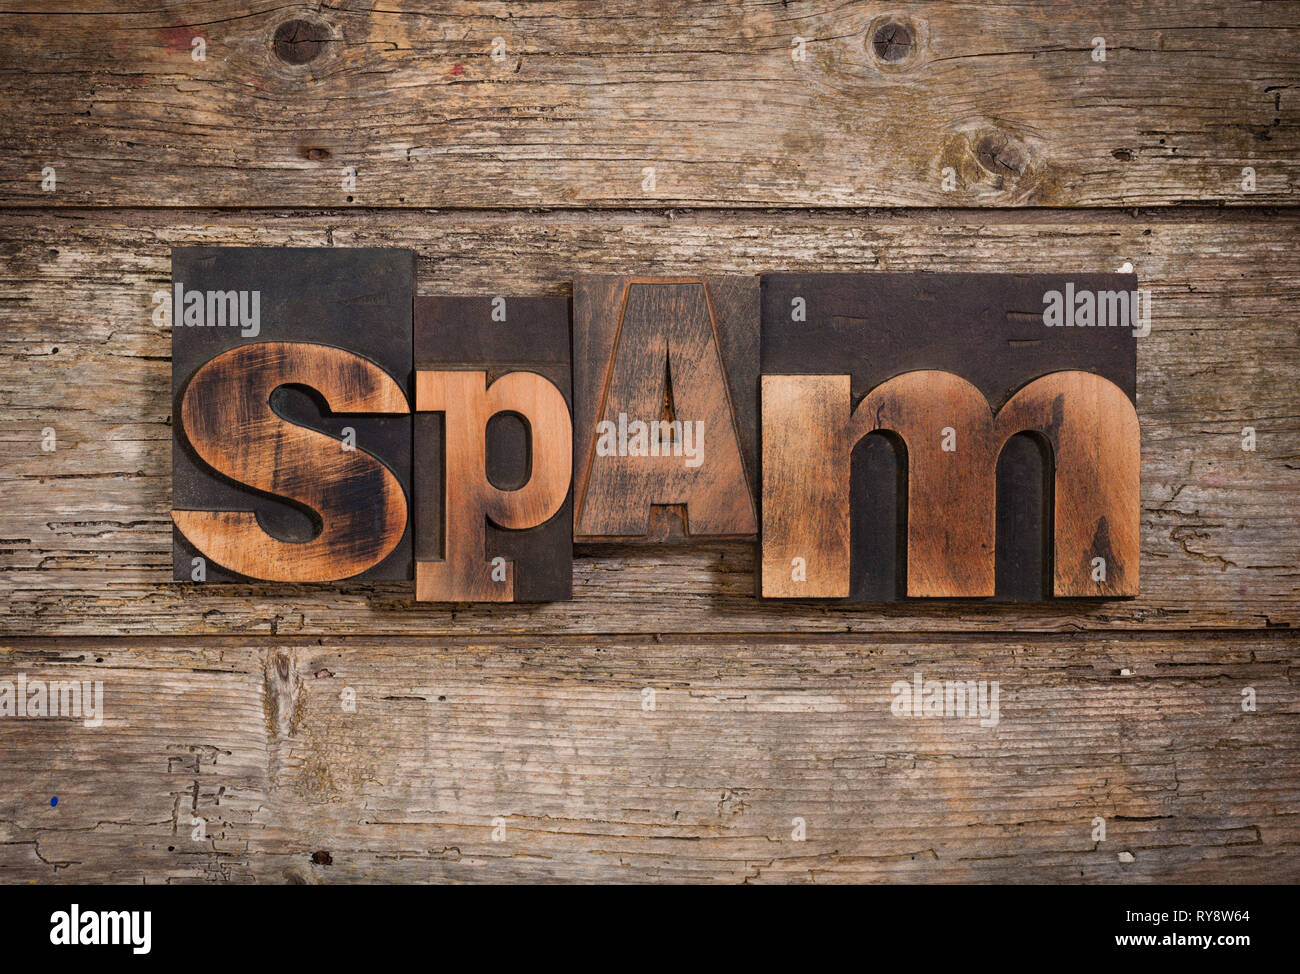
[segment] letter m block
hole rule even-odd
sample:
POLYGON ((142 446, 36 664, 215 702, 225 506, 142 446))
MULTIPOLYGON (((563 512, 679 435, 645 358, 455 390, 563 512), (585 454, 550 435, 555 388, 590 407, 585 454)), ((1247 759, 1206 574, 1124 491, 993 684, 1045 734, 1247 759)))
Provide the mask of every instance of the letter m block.
MULTIPOLYGON (((1128 598, 1138 593, 1140 502, 1140 433, 1134 402, 1135 356, 1132 332, 1122 328, 1048 329, 1034 312, 1042 307, 1042 293, 1062 286, 1063 277, 998 275, 777 275, 763 279, 763 374, 761 389, 762 500, 760 593, 766 597, 888 601, 902 596, 1023 599, 1050 597, 1128 598), (795 297, 804 298, 808 321, 791 321, 789 310, 795 297)), ((1133 289, 1132 277, 1081 275, 1071 279, 1077 289, 1133 289)))

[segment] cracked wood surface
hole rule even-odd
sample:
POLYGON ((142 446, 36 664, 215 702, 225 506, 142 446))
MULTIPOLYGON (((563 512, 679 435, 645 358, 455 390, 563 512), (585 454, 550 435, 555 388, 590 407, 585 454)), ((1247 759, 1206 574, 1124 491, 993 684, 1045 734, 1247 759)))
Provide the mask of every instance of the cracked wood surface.
POLYGON ((1300 834, 1300 745, 1293 641, 1280 633, 952 637, 937 641, 906 636, 719 639, 385 639, 189 642, 81 639, 5 644, 9 662, 35 679, 103 679, 106 720, 97 730, 73 721, 0 720, 6 784, 0 803, 0 881, 129 882, 559 881, 842 882, 850 881, 1293 882, 1300 834), (892 684, 919 672, 930 678, 999 681, 999 723, 892 716, 892 684), (1257 691, 1258 713, 1239 709, 1244 686, 1257 691), (1106 819, 1106 840, 1092 840, 1097 816, 1106 819), (356 694, 353 713, 340 706, 344 687, 356 694), (643 708, 645 687, 655 688, 654 710, 643 708), (794 841, 795 819, 803 819, 807 839, 794 841))
POLYGON ((1185 202, 1294 203, 1299 175, 1300 5, 1288 2, 1228 5, 1204 0, 924 4, 818 2, 437 4, 392 0, 381 5, 296 7, 277 2, 138 3, 115 0, 92 12, 33 13, 36 4, 8 2, 0 14, 0 202, 34 205, 376 205, 405 207, 782 206, 1136 206, 1185 202), (275 54, 275 30, 294 16, 316 21, 325 39, 310 62, 291 64, 275 54), (871 41, 892 14, 913 42, 879 54, 871 41), (55 194, 40 188, 45 166, 59 174, 55 194), (1256 170, 1254 191, 1242 189, 1244 167, 1256 170), (1105 39, 1106 61, 1094 60, 1094 37, 1105 39), (356 170, 356 188, 343 189, 343 169, 356 170), (205 44, 205 61, 192 59, 195 39, 205 44), (496 37, 506 45, 501 59, 491 57, 496 37), (805 59, 793 60, 798 37, 804 41, 805 59))

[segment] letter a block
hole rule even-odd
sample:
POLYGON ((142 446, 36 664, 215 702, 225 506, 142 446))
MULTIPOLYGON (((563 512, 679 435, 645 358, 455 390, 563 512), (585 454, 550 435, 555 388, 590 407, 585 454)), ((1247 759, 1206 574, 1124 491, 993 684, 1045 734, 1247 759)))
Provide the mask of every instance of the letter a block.
POLYGON ((1138 593, 1140 502, 1140 435, 1135 407, 1136 345, 1133 328, 1099 324, 1050 327, 1044 317, 1046 295, 1092 295, 1093 309, 1126 307, 1137 281, 1128 275, 777 275, 762 279, 762 523, 760 595, 783 598, 839 598, 857 602, 892 601, 902 597, 950 597, 1024 600, 1057 597, 1125 598, 1138 593))
POLYGON ((575 539, 582 541, 650 541, 755 537, 757 529, 756 490, 756 430, 758 279, 733 277, 657 278, 586 276, 574 283, 575 539))
POLYGON ((173 576, 176 580, 314 582, 346 579, 403 580, 411 578, 410 485, 413 253, 404 249, 176 248, 172 254, 173 576))
POLYGON ((416 391, 415 441, 416 457, 416 598, 423 602, 530 602, 568 600, 571 596, 572 540, 572 441, 568 301, 563 298, 422 297, 416 300, 415 329, 416 391))

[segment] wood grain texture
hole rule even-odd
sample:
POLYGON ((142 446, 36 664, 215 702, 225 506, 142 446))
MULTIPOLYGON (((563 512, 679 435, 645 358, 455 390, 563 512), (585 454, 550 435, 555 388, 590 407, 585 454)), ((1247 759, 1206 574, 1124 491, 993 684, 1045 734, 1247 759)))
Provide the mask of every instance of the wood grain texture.
POLYGON ((849 375, 761 376, 761 495, 762 529, 760 534, 758 592, 764 598, 847 598, 850 593, 850 492, 848 431, 850 416, 850 380, 849 375))
MULTIPOLYGON (((1298 882, 1300 613, 1299 212, 1297 5, 1179 0, 960 4, 611 2, 281 5, 273 2, 0 3, 0 340, 0 674, 104 680, 105 723, 0 719, 0 882, 695 881, 1298 882), (185 245, 411 247, 425 294, 537 294, 563 302, 576 275, 744 276, 773 271, 1110 273, 1127 264, 1156 297, 1152 334, 1137 344, 1136 398, 1142 420, 1141 595, 1129 601, 1007 605, 941 601, 860 608, 758 601, 752 543, 578 547, 572 603, 500 606, 415 604, 409 582, 199 587, 171 584, 169 326, 151 320, 153 292, 168 287, 170 248, 185 245), (891 688, 914 678, 1000 681, 1000 722, 894 717, 891 688), (320 23, 319 41, 274 47, 276 27, 301 16, 320 23), (905 25, 915 43, 877 53, 870 41, 881 22, 905 25)), ((997 527, 1000 554, 1037 530, 1028 507, 997 527)), ((1013 595, 1041 582, 1042 552, 996 584, 1013 595)), ((1015 437, 1016 469, 1033 472, 1033 441, 1015 437)), ((887 597, 898 560, 875 583, 887 597)))
POLYGON ((1300 434, 1294 412, 1297 235, 1293 217, 1069 219, 1028 215, 1008 223, 967 217, 787 220, 779 216, 655 218, 366 215, 81 213, 4 215, 0 246, 13 275, 0 285, 0 408, 7 452, 0 481, 0 623, 8 634, 4 670, 105 679, 109 730, 0 720, 7 779, 0 810, 0 856, 5 880, 160 882, 639 880, 752 881, 1296 881, 1294 633, 1070 633, 1070 629, 1211 629, 1300 625, 1294 578, 1300 552, 1293 516, 1300 434), (656 255, 682 273, 699 260, 730 274, 774 268, 1032 270, 1043 262, 1108 271, 1131 259, 1156 291, 1157 321, 1138 351, 1144 446, 1144 595, 1116 605, 888 607, 871 611, 763 605, 754 599, 752 547, 740 542, 672 552, 607 546, 579 551, 572 604, 463 609, 411 604, 408 585, 344 584, 332 592, 250 585, 200 597, 167 583, 168 330, 151 324, 149 295, 167 282, 170 243, 198 239, 226 243, 400 243, 419 250, 421 285, 432 291, 548 290, 577 270, 609 270, 656 255), (890 685, 919 671, 932 678, 1000 679, 1005 689, 1000 727, 890 717, 890 685), (870 634, 915 629, 990 629, 988 636, 870 634), (1259 427, 1259 452, 1240 452, 1240 427, 1259 427), (1260 692, 1261 713, 1239 712, 1244 685, 1260 692), (41 429, 57 426, 60 449, 39 451, 41 429), (206 844, 188 839, 194 814, 208 822, 206 844), (344 685, 359 692, 356 714, 338 707, 344 685), (1108 842, 1090 840, 1094 816, 1108 818, 1108 842), (790 842, 793 817, 807 820, 808 841, 790 842), (658 688, 656 712, 640 710, 644 687, 658 688), (339 633, 405 633, 408 637, 337 639, 339 633), (491 841, 494 817, 506 817, 505 842, 491 841), (142 636, 104 640, 105 626, 142 636))
POLYGON ((1294 215, 1188 219, 1179 214, 1101 217, 1082 223, 1045 213, 995 221, 976 215, 885 217, 874 227, 843 217, 696 215, 668 219, 638 213, 609 217, 372 214, 365 216, 215 213, 9 213, 0 222, 0 251, 11 273, 0 285, 0 416, 7 455, 0 478, 0 629, 30 635, 121 633, 222 634, 456 633, 471 625, 478 633, 873 632, 888 630, 1248 629, 1300 626, 1300 527, 1294 518, 1300 431, 1294 407, 1300 345, 1296 340, 1300 244, 1294 215), (1152 333, 1138 342, 1138 401, 1142 424, 1142 595, 1123 603, 1004 607, 953 604, 860 610, 762 605, 754 597, 754 555, 743 543, 664 553, 606 546, 578 552, 573 602, 548 606, 456 609, 412 605, 408 585, 344 584, 325 594, 297 588, 246 586, 196 594, 169 584, 168 330, 150 321, 152 292, 167 285, 169 247, 185 243, 408 246, 418 251, 421 287, 437 293, 564 293, 562 282, 579 272, 614 271, 656 259, 668 274, 705 262, 722 274, 749 274, 779 266, 795 270, 994 270, 1029 273, 1045 265, 1108 272, 1131 260, 1156 301, 1152 333), (60 447, 50 454, 39 448, 43 428, 56 427, 60 447), (1241 429, 1257 428, 1258 451, 1241 451, 1241 429))
POLYGON ((757 533, 755 404, 759 350, 759 286, 756 277, 655 278, 581 275, 574 281, 573 326, 575 418, 575 541, 698 541, 710 538, 752 538, 757 533))
POLYGON ((1032 206, 1295 203, 1300 167, 1296 6, 1292 3, 1225 4, 1203 0, 948 4, 668 2, 482 4, 391 0, 379 6, 291 8, 275 1, 189 3, 112 1, 87 10, 9 3, 0 21, 0 167, 0 201, 38 206, 94 205, 499 207, 1032 206), (320 23, 327 38, 312 61, 291 64, 274 54, 276 27, 301 16, 320 23), (897 62, 879 58, 870 43, 877 27, 891 20, 907 25, 916 41, 897 62), (46 166, 57 171, 57 190, 41 191, 46 166), (1106 61, 1094 61, 1093 36, 1106 41, 1106 61), (1255 191, 1242 189, 1244 166, 1256 171, 1255 191), (194 39, 206 43, 206 61, 193 61, 194 39), (806 40, 804 61, 792 59, 797 37, 806 40), (506 44, 500 61, 490 55, 497 37, 506 44))
POLYGON ((951 637, 683 638, 500 639, 268 640, 259 635, 202 641, 105 639, 4 642, 3 669, 42 678, 103 680, 106 717, 100 729, 72 721, 0 720, 5 786, 0 793, 0 881, 11 882, 703 882, 1296 882, 1300 877, 1300 742, 1292 634, 1184 634, 951 637), (923 679, 999 681, 999 722, 893 716, 895 682, 923 679), (1255 688, 1258 711, 1241 711, 1242 689, 1255 688), (1092 840, 1095 817, 1107 820, 1106 841, 1092 840), (796 817, 805 820, 806 841, 792 840, 796 817), (191 839, 194 819, 205 821, 206 840, 191 839), (353 713, 340 706, 349 687, 356 698, 353 713), (644 709, 644 689, 655 689, 654 710, 644 709))

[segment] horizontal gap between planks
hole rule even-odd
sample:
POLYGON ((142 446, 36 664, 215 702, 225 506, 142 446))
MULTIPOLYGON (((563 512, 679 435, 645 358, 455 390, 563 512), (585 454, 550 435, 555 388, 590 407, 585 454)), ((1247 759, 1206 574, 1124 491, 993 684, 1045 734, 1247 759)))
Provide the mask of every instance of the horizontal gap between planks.
POLYGON ((213 206, 191 205, 124 206, 73 204, 65 206, 6 204, 0 207, 0 223, 7 217, 27 218, 36 215, 75 218, 84 213, 96 218, 108 213, 116 216, 176 214, 237 216, 242 213, 275 213, 300 217, 345 219, 350 216, 396 215, 425 218, 435 216, 505 222, 518 220, 522 214, 537 221, 561 224, 606 219, 691 223, 730 217, 757 224, 782 225, 814 220, 829 224, 857 222, 865 218, 923 225, 970 223, 994 225, 1057 224, 1066 221, 1091 224, 1261 222, 1286 224, 1300 222, 1300 204, 1219 206, 1203 204, 1150 207, 1039 207, 1019 208, 817 207, 673 206, 495 207, 431 207, 373 206, 325 207, 268 205, 213 206))
POLYGON ((434 645, 527 645, 545 641, 550 646, 583 646, 616 643, 623 645, 729 645, 739 643, 767 646, 791 643, 823 645, 889 644, 894 645, 945 642, 965 644, 996 643, 1005 640, 1048 643, 1092 642, 1159 643, 1176 636, 1209 642, 1235 642, 1244 638, 1285 642, 1300 637, 1300 630, 1276 627, 1265 629, 1224 629, 1100 630, 1057 632, 1014 630, 978 632, 945 630, 871 633, 814 632, 786 633, 614 633, 555 635, 551 634, 420 635, 405 634, 273 635, 264 633, 214 634, 68 636, 0 635, 0 653, 29 649, 76 649, 82 647, 137 649, 271 644, 278 648, 316 647, 357 645, 419 648, 434 645))

